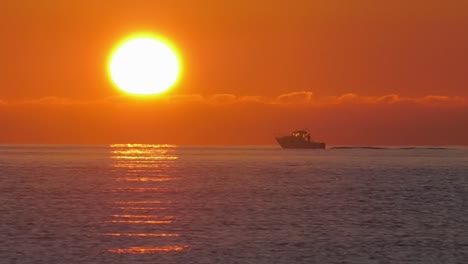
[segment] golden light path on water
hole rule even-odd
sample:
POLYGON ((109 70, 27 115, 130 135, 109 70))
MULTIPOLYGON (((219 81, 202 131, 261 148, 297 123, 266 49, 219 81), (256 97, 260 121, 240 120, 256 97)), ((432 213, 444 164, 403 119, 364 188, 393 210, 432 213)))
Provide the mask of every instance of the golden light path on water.
POLYGON ((117 207, 121 210, 152 210, 161 211, 166 210, 169 208, 163 207, 117 207))
POLYGON ((109 249, 108 252, 122 254, 144 254, 163 253, 177 251, 181 251, 186 249, 189 247, 187 246, 160 246, 158 247, 131 247, 123 249, 109 249))
POLYGON ((178 237, 181 235, 177 234, 164 234, 166 233, 156 234, 138 233, 126 233, 128 234, 122 233, 106 233, 102 235, 109 236, 119 236, 138 237, 178 237))
POLYGON ((136 182, 161 182, 174 180, 174 178, 166 177, 168 178, 154 178, 144 177, 136 178, 128 177, 126 178, 117 178, 114 180, 119 181, 136 182))
POLYGON ((102 236, 118 239, 128 239, 123 243, 125 247, 108 248, 107 252, 117 254, 157 254, 187 250, 188 245, 174 243, 171 239, 179 238, 182 234, 171 232, 166 232, 177 218, 170 209, 174 202, 165 194, 175 192, 174 188, 167 187, 161 185, 181 179, 173 174, 174 164, 177 160, 176 147, 171 145, 135 144, 112 144, 110 148, 112 169, 116 176, 113 180, 112 188, 106 191, 113 197, 113 207, 108 219, 104 222, 116 231, 103 233, 102 236))
POLYGON ((135 224, 169 224, 173 222, 169 220, 113 220, 108 222, 113 223, 118 223, 135 224))

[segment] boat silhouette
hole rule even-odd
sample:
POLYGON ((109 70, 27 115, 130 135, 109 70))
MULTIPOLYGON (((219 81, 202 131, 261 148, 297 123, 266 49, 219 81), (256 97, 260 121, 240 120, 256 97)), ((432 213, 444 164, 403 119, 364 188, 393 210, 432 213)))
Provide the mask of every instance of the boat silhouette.
POLYGON ((292 132, 291 135, 283 136, 279 137, 275 137, 276 140, 283 149, 325 149, 327 145, 323 142, 316 142, 312 140, 310 134, 305 130, 298 130, 292 132))

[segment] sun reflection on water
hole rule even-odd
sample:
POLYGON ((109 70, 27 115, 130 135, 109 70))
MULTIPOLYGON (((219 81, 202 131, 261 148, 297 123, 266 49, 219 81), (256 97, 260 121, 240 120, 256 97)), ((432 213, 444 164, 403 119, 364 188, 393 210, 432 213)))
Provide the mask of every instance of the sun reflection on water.
POLYGON ((109 218, 104 221, 111 232, 101 233, 104 237, 125 239, 125 241, 118 240, 117 243, 122 243, 122 247, 107 249, 108 253, 123 254, 151 254, 182 251, 189 247, 179 242, 182 234, 171 232, 171 227, 177 218, 172 209, 175 204, 170 198, 172 193, 176 193, 175 184, 170 184, 181 177, 173 176, 176 161, 180 158, 176 155, 177 147, 173 145, 131 144, 114 144, 110 146, 111 171, 116 174, 110 188, 106 192, 112 195, 113 203, 109 218))
POLYGON ((155 187, 157 188, 117 188, 110 190, 113 192, 168 192, 168 190, 166 189, 159 188, 155 187))
POLYGON ((105 233, 102 235, 106 236, 125 237, 177 237, 181 236, 179 234, 153 233, 105 233))
POLYGON ((148 201, 115 201, 115 204, 153 204, 172 203, 169 201, 162 201, 156 200, 150 201, 146 200, 148 201))
POLYGON ((166 207, 118 207, 118 209, 123 210, 136 210, 153 211, 161 211, 169 209, 166 207))
POLYGON ((184 250, 188 248, 188 246, 160 246, 156 247, 131 247, 127 248, 109 249, 108 252, 122 254, 126 253, 129 254, 146 254, 167 252, 180 251, 184 250))
POLYGON ((119 218, 152 218, 155 216, 147 215, 130 215, 126 214, 128 215, 112 215, 112 217, 119 218))
POLYGON ((107 222, 114 223, 118 223, 135 224, 169 224, 173 222, 174 221, 168 220, 112 220, 107 222))
POLYGON ((155 178, 147 177, 127 177, 125 178, 117 178, 114 180, 118 181, 137 182, 157 182, 172 181, 178 178, 168 177, 155 178))

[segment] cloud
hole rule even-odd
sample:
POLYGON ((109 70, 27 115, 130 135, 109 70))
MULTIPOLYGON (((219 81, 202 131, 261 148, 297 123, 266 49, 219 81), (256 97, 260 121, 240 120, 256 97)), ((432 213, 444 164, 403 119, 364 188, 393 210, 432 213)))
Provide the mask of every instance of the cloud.
POLYGON ((267 103, 269 101, 268 98, 267 98, 263 96, 242 96, 237 99, 241 102, 250 103, 267 103))
POLYGON ((446 96, 442 96, 430 95, 420 98, 418 98, 414 100, 416 103, 428 105, 441 105, 462 106, 467 106, 468 102, 467 98, 465 98, 457 96, 452 97, 446 96))
POLYGON ((21 103, 26 104, 30 104, 49 105, 68 105, 73 104, 80 103, 80 101, 74 101, 70 99, 66 98, 53 97, 51 96, 49 97, 45 97, 37 99, 24 101, 21 103))
POLYGON ((319 99, 314 103, 321 105, 331 105, 354 104, 392 104, 397 103, 402 101, 401 97, 395 94, 391 94, 382 96, 364 96, 352 93, 349 93, 338 96, 330 96, 319 99))
POLYGON ((399 95, 393 94, 388 94, 390 95, 386 95, 378 97, 375 99, 374 103, 391 104, 397 103, 401 101, 401 97, 399 95))
POLYGON ((313 93, 311 92, 301 91, 303 92, 294 92, 281 95, 276 98, 275 103, 282 104, 303 104, 312 103, 313 93))
POLYGON ((401 103, 405 103, 422 105, 431 106, 468 106, 468 100, 465 98, 457 96, 436 96, 432 95, 420 97, 403 97, 396 94, 392 94, 380 96, 366 96, 358 95, 353 93, 350 93, 339 96, 331 96, 319 99, 313 102, 315 104, 320 106, 333 105, 361 104, 370 104, 391 105, 401 103))
POLYGON ((435 95, 430 95, 418 97, 405 97, 395 94, 391 94, 379 96, 366 96, 353 93, 348 93, 336 96, 316 97, 312 92, 304 91, 283 94, 276 97, 269 97, 250 95, 244 96, 240 96, 232 94, 218 94, 208 95, 192 94, 170 95, 158 97, 138 98, 127 96, 115 96, 94 100, 80 100, 50 96, 36 99, 13 101, 0 100, 0 106, 15 105, 40 105, 61 106, 111 104, 115 105, 126 104, 134 105, 163 104, 205 104, 209 105, 244 104, 257 104, 283 106, 293 106, 297 105, 315 107, 327 107, 341 105, 383 105, 410 104, 439 107, 468 107, 468 98, 457 96, 435 95))
POLYGON ((167 100, 170 102, 176 102, 195 103, 200 103, 205 102, 205 98, 201 95, 197 94, 191 94, 187 95, 173 95, 168 97, 167 100))
POLYGON ((222 104, 232 104, 238 102, 238 100, 237 96, 230 94, 218 94, 208 97, 208 101, 211 103, 222 104))
POLYGON ((0 105, 1 105, 3 101, 3 104, 8 105, 20 105, 18 106, 25 105, 65 105, 63 106, 72 105, 77 105, 94 104, 110 101, 106 98, 107 99, 93 100, 79 100, 60 97, 48 96, 44 97, 35 99, 18 100, 2 101, 0 99, 0 105))

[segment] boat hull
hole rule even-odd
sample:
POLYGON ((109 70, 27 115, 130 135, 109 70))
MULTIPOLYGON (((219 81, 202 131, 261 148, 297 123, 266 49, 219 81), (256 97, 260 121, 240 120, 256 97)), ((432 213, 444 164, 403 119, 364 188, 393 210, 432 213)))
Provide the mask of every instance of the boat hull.
POLYGON ((290 136, 286 136, 284 137, 276 137, 276 139, 280 146, 284 149, 324 149, 326 148, 326 144, 322 142, 316 142, 310 141, 312 142, 305 141, 299 138, 290 136))

